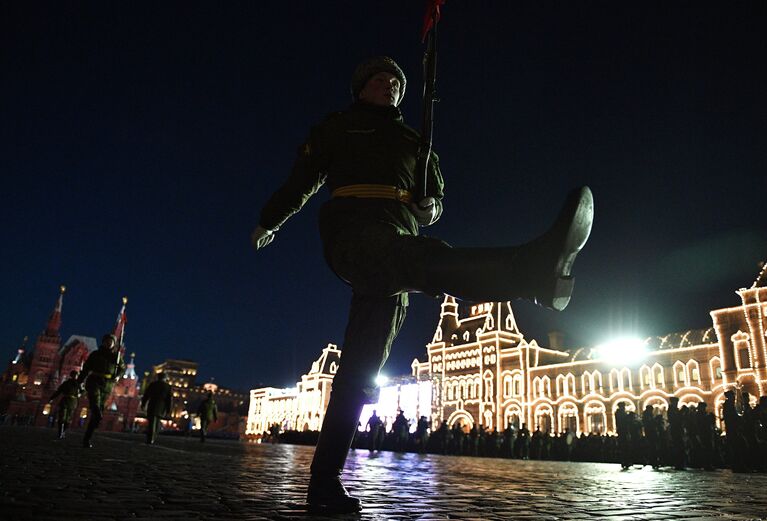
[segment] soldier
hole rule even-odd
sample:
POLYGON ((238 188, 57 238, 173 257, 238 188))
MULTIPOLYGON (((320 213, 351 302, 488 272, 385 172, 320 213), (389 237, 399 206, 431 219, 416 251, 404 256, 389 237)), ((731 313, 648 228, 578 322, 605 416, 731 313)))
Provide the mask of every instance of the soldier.
POLYGON ((154 444, 160 423, 161 419, 167 415, 171 410, 172 392, 171 387, 166 381, 166 376, 164 372, 160 372, 157 376, 157 380, 151 383, 145 391, 141 399, 141 406, 146 408, 147 419, 146 444, 154 444))
POLYGON ((382 431, 384 426, 382 421, 378 415, 375 409, 369 419, 366 426, 368 430, 368 448, 371 453, 377 450, 380 450, 382 442, 383 435, 382 431))
POLYGON ((435 153, 429 157, 426 186, 418 188, 423 174, 416 171, 420 134, 404 124, 398 107, 406 90, 406 75, 390 57, 376 57, 359 65, 352 76, 351 87, 354 103, 348 110, 334 114, 312 129, 306 142, 302 145, 289 178, 265 205, 251 240, 257 250, 271 243, 280 227, 327 182, 332 197, 320 210, 320 230, 325 258, 333 272, 352 287, 351 309, 343 344, 343 355, 314 455, 307 499, 311 510, 332 513, 360 511, 360 501, 350 496, 339 480, 366 396, 405 318, 408 291, 436 295, 447 293, 461 299, 484 302, 524 298, 555 310, 563 310, 570 300, 573 284, 571 274, 573 262, 589 236, 593 217, 593 198, 587 187, 572 192, 551 229, 539 238, 521 246, 501 248, 453 248, 441 240, 417 235, 419 226, 432 225, 442 214, 443 180, 435 153))
POLYGON ((71 422, 72 414, 76 408, 81 389, 77 382, 78 371, 71 371, 70 378, 63 382, 52 395, 48 401, 49 403, 53 402, 56 397, 60 396, 62 397, 58 405, 58 419, 59 439, 64 439, 66 430, 71 422))
POLYGON ((745 442, 742 432, 742 420, 736 409, 735 391, 731 389, 724 393, 725 399, 722 411, 722 415, 725 425, 727 458, 733 472, 746 472, 747 468, 745 454, 745 442))
POLYGON ((618 437, 618 444, 620 463, 623 470, 627 470, 632 466, 631 441, 631 430, 630 419, 627 411, 625 402, 620 402, 615 412, 615 417, 616 433, 618 437))
POLYGON ((217 405, 213 397, 213 392, 208 392, 207 397, 200 404, 197 412, 199 416, 201 424, 201 434, 200 441, 204 442, 206 438, 209 424, 217 420, 217 405))
POLYGON ((103 411, 105 403, 113 388, 117 378, 125 369, 125 365, 119 355, 119 349, 116 349, 116 337, 111 334, 107 334, 102 337, 99 349, 91 353, 85 363, 77 380, 78 386, 85 382, 85 389, 88 397, 90 414, 90 419, 83 440, 83 445, 86 449, 92 447, 91 439, 103 416, 103 411))

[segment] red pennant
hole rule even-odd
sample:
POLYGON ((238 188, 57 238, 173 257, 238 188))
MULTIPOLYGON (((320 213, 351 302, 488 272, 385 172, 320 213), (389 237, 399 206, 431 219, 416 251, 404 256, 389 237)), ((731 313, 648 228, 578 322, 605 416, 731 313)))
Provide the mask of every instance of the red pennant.
POLYGON ((429 31, 431 30, 435 23, 439 21, 440 17, 440 7, 445 4, 445 0, 427 0, 427 4, 422 31, 422 42, 424 42, 429 31))

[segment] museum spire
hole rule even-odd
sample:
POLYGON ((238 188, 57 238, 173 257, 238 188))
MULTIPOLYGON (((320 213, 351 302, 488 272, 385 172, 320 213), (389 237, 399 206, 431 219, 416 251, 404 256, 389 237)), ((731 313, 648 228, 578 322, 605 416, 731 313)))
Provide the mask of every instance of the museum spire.
POLYGON ((54 309, 49 317, 45 330, 45 335, 48 336, 54 337, 59 335, 59 331, 61 324, 61 315, 63 303, 63 296, 67 288, 63 285, 60 288, 60 293, 54 309))

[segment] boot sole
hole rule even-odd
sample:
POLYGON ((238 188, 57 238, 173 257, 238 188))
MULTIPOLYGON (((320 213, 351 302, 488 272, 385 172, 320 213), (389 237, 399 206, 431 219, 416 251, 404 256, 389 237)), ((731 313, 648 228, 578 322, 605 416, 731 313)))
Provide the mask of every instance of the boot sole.
POLYGON ((570 194, 565 204, 564 209, 558 220, 569 222, 568 228, 563 236, 563 242, 560 255, 556 264, 554 275, 555 279, 551 301, 548 306, 560 312, 566 308, 570 301, 574 286, 574 279, 571 275, 574 262, 577 256, 589 238, 593 224, 594 212, 593 194, 589 188, 584 186, 570 194))

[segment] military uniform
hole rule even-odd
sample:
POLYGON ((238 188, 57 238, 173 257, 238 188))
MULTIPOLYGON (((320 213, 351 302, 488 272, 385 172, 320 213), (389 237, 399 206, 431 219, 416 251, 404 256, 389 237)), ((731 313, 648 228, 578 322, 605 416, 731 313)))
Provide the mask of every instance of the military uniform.
POLYGON ((201 441, 204 442, 206 438, 208 426, 211 422, 217 420, 217 405, 215 401, 212 397, 208 397, 200 403, 197 412, 199 416, 201 424, 201 441))
POLYGON ((70 378, 61 384, 50 398, 50 402, 61 395, 61 399, 58 405, 58 417, 59 437, 63 438, 66 430, 71 421, 73 412, 75 411, 80 393, 80 387, 75 378, 70 378))
POLYGON ((171 386, 163 379, 153 382, 148 386, 143 395, 141 401, 141 406, 146 407, 147 423, 146 441, 149 445, 154 443, 159 426, 160 420, 171 410, 172 396, 171 386))
MULTIPOLYGON (((409 290, 435 295, 445 293, 468 300, 489 301, 537 297, 536 292, 542 288, 546 302, 560 310, 569 300, 571 284, 564 291, 557 286, 569 272, 572 261, 590 231, 593 202, 587 188, 572 200, 550 236, 520 248, 453 248, 441 240, 418 235, 419 223, 410 206, 415 195, 433 200, 435 220, 441 215, 444 184, 436 154, 430 155, 425 188, 421 190, 417 165, 420 135, 404 123, 398 107, 356 101, 348 110, 332 114, 313 129, 299 151, 290 176, 264 206, 253 241, 257 248, 269 243, 264 234, 272 234, 326 183, 333 197, 321 207, 319 225, 325 259, 336 275, 352 287, 351 307, 343 344, 343 353, 311 468, 309 503, 322 503, 325 497, 341 509, 353 509, 358 503, 350 500, 338 480, 355 433, 367 391, 374 386, 374 378, 387 359, 392 344, 405 319, 409 290), (323 489, 321 482, 336 483, 336 492, 325 486, 319 497, 314 491, 323 489), (570 257, 562 257, 559 250, 566 250, 570 257)), ((382 68, 405 81, 399 69, 387 57, 382 68)), ((358 80, 353 90, 356 98, 367 76, 354 74, 358 80)))
POLYGON ((125 365, 118 353, 107 348, 101 347, 89 355, 78 378, 78 386, 84 381, 89 403, 90 418, 83 441, 84 446, 89 447, 93 433, 99 425, 103 417, 103 410, 107 399, 111 393, 118 375, 124 371, 125 365))

